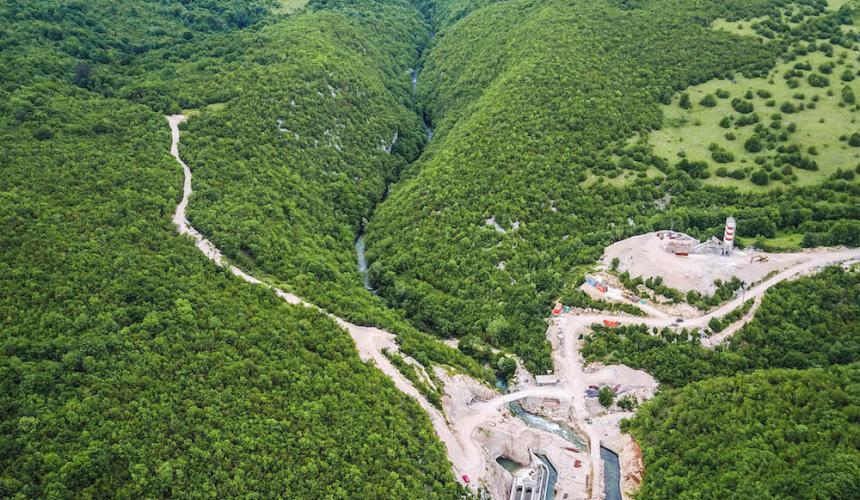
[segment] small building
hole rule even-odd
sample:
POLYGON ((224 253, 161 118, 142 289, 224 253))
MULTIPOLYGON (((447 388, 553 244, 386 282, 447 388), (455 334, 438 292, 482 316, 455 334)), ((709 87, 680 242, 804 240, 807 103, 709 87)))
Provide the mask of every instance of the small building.
POLYGON ((537 385, 542 386, 553 386, 558 385, 558 378, 554 375, 536 375, 536 379, 537 385))

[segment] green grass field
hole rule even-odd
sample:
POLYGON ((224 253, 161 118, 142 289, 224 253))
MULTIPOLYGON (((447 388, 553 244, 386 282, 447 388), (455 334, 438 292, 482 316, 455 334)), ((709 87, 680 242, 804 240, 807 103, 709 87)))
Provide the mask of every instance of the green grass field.
POLYGON ((773 238, 765 239, 765 243, 769 246, 779 250, 800 250, 802 245, 803 235, 798 233, 781 233, 773 238))
POLYGON ((607 185, 620 188, 629 186, 636 182, 645 182, 656 177, 664 176, 657 168, 651 167, 645 171, 646 177, 644 178, 638 176, 638 172, 624 171, 619 175, 613 178, 601 175, 599 176, 589 172, 586 179, 582 184, 585 187, 592 187, 602 181, 607 185))
POLYGON ((737 21, 728 21, 725 19, 718 19, 714 21, 711 27, 715 29, 727 31, 739 35, 756 37, 762 39, 764 39, 751 28, 753 24, 767 19, 766 15, 761 17, 748 19, 737 21))
POLYGON ((720 127, 720 121, 726 116, 738 118, 742 115, 732 108, 731 99, 744 97, 748 89, 754 94, 750 100, 763 125, 769 128, 776 115, 780 115, 781 128, 775 131, 785 130, 791 122, 796 124, 796 132, 790 134, 784 145, 797 144, 806 155, 811 145, 817 149, 817 155, 808 155, 818 163, 818 171, 793 169, 796 180, 790 181, 792 185, 806 185, 818 183, 838 169, 854 169, 860 162, 860 148, 850 146, 838 137, 860 131, 856 106, 840 106, 842 86, 848 85, 856 95, 860 95, 860 76, 848 83, 841 81, 840 76, 847 67, 856 75, 860 65, 857 51, 838 48, 832 57, 816 52, 787 63, 779 64, 767 78, 750 79, 739 77, 734 81, 715 80, 687 89, 692 105, 692 109, 681 109, 677 95, 672 104, 664 106, 664 129, 650 133, 649 141, 656 153, 674 163, 680 160, 679 152, 691 161, 699 160, 708 161, 711 176, 704 182, 715 185, 732 186, 750 190, 764 190, 787 184, 784 180, 772 181, 766 186, 756 186, 748 178, 738 179, 714 176, 716 168, 724 165, 729 171, 746 167, 753 171, 759 168, 755 163, 756 158, 772 159, 776 152, 766 148, 755 154, 745 150, 744 143, 754 132, 755 125, 720 127), (806 78, 811 74, 820 74, 818 66, 829 61, 835 65, 831 74, 827 75, 829 86, 822 88, 811 87, 806 78), (792 69, 797 62, 808 62, 814 68, 796 79, 800 82, 797 88, 791 89, 782 75, 792 69), (714 142, 734 155, 734 161, 721 165, 713 160, 709 147, 714 142), (717 89, 729 90, 730 98, 717 99, 717 106, 710 108, 698 104, 706 94, 716 94, 717 89), (793 113, 782 112, 779 107, 785 102, 808 106, 813 102, 814 96, 818 98, 814 109, 806 109, 793 113), (757 90, 765 90, 773 94, 769 99, 755 95, 757 90), (726 136, 727 132, 735 135, 735 140, 729 140, 726 136), (768 107, 766 101, 772 101, 775 105, 768 107))

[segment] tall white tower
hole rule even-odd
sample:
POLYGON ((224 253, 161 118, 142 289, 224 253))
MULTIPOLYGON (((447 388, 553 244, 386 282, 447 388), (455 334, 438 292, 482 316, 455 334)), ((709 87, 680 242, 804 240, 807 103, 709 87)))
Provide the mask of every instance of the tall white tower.
POLYGON ((725 228, 723 242, 722 255, 731 255, 733 252, 734 239, 736 226, 736 222, 733 217, 729 217, 726 219, 725 228))

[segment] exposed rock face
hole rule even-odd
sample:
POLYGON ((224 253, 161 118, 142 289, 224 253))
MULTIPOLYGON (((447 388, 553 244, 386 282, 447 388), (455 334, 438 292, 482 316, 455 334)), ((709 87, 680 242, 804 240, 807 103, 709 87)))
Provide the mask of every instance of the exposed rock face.
POLYGON ((533 464, 532 453, 544 454, 557 470, 566 472, 559 475, 556 485, 557 498, 578 499, 587 498, 587 484, 591 461, 586 450, 572 451, 573 445, 562 438, 553 434, 534 430, 505 410, 503 415, 477 430, 477 436, 483 447, 490 454, 493 484, 487 486, 493 488, 490 492, 493 498, 507 498, 512 481, 512 475, 495 462, 496 457, 505 456, 521 464, 533 464), (580 467, 576 467, 576 460, 580 460, 580 467))

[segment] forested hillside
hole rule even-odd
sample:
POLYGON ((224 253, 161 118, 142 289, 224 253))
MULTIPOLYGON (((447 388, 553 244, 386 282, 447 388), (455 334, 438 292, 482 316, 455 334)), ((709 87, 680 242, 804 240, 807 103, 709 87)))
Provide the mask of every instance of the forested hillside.
POLYGON ((691 163, 656 155, 650 145, 634 138, 664 126, 661 105, 689 86, 716 79, 765 76, 778 61, 797 57, 796 52, 816 40, 815 50, 847 51, 856 59, 856 35, 842 24, 854 22, 850 8, 829 12, 824 1, 685 2, 664 0, 641 2, 552 0, 541 2, 522 0, 495 2, 453 0, 435 3, 436 38, 424 57, 418 93, 425 115, 431 118, 437 133, 423 157, 410 166, 374 215, 368 227, 368 252, 373 283, 390 304, 403 309, 415 324, 442 335, 473 335, 493 345, 511 347, 534 369, 550 369, 543 319, 557 296, 582 278, 582 266, 592 264, 607 243, 638 233, 670 227, 704 237, 720 233, 726 216, 735 215, 742 239, 770 238, 780 233, 801 233, 809 244, 860 244, 858 182, 846 178, 827 179, 812 186, 750 192, 704 184, 691 163), (774 32, 769 40, 712 28, 712 22, 776 15, 796 7, 800 29, 774 32))
POLYGON ((225 102, 202 108, 189 124, 183 149, 195 173, 196 196, 190 210, 191 221, 229 256, 244 266, 263 271, 323 307, 334 307, 351 319, 367 322, 382 303, 362 287, 355 260, 353 244, 365 218, 406 163, 418 156, 423 139, 420 118, 411 110, 412 94, 409 70, 430 33, 418 11, 406 4, 393 6, 373 1, 360 6, 349 6, 343 11, 315 11, 241 37, 233 37, 226 48, 219 42, 193 47, 185 61, 165 70, 181 94, 211 89, 214 101, 224 98, 225 102), (234 97, 217 94, 235 86, 234 97), (223 62, 223 50, 235 56, 223 62))
POLYGON ((627 427, 641 444, 646 467, 644 482, 637 498, 645 499, 742 498, 852 498, 860 497, 860 366, 856 364, 826 369, 792 370, 767 370, 730 378, 709 379, 660 396, 641 409, 627 427))
MULTIPOLYGON (((215 47, 227 40, 258 40, 255 55, 311 51, 321 62, 308 71, 341 73, 357 95, 365 92, 369 100, 397 101, 376 79, 354 76, 323 61, 367 62, 342 55, 389 49, 373 26, 348 21, 348 15, 324 11, 298 31, 290 19, 266 20, 263 12, 247 2, 189 2, 173 6, 143 0, 130 2, 7 2, 0 9, 2 85, 0 100, 0 335, 0 497, 42 498, 307 496, 341 498, 460 497, 444 449, 435 436, 425 413, 376 369, 360 362, 349 335, 318 311, 286 305, 271 293, 244 283, 212 265, 187 239, 178 237, 170 217, 181 194, 182 172, 169 154, 169 131, 163 115, 195 94, 193 85, 161 93, 176 84, 168 75, 147 72, 148 58, 215 47), (319 30, 364 36, 363 40, 319 35, 319 30)), ((366 124, 366 130, 390 133, 402 110, 366 124)), ((214 95, 218 81, 203 85, 205 70, 201 67, 199 99, 214 95)), ((379 160, 373 173, 376 185, 395 168, 379 160)), ((229 72, 230 55, 222 53, 218 71, 229 72)), ((318 199, 294 201, 320 207, 318 199)), ((201 131, 214 122, 203 115, 201 131)), ((249 71, 245 83, 259 76, 249 71)), ((353 148, 373 149, 363 142, 353 148)))
POLYGON ((594 334, 588 337, 582 353, 587 360, 623 364, 648 371, 665 385, 679 387, 698 380, 720 375, 730 375, 743 371, 772 368, 808 368, 860 362, 860 281, 860 273, 846 271, 834 266, 815 276, 779 284, 767 292, 752 321, 735 334, 728 343, 713 350, 702 347, 697 336, 683 329, 677 332, 665 329, 656 335, 645 326, 625 326, 614 330, 597 325, 594 334))
MULTIPOLYGON (((7 0, 0 6, 0 498, 184 497, 461 498, 466 494, 426 413, 373 365, 361 362, 350 336, 324 313, 395 332, 402 354, 384 352, 437 407, 443 394, 432 365, 459 370, 485 381, 516 371, 512 351, 536 374, 551 368, 545 321, 551 303, 576 286, 609 242, 667 226, 702 238, 721 233, 726 215, 738 219, 739 244, 790 241, 793 246, 860 245, 860 165, 850 164, 860 151, 855 88, 860 77, 856 3, 813 0, 227 0, 7 0), (251 286, 206 259, 170 221, 182 193, 183 172, 171 156, 167 114, 184 114, 181 152, 194 176, 189 221, 236 266, 323 309, 287 305, 264 287, 251 286), (364 287, 353 244, 366 232, 372 291, 364 287), (460 337, 458 350, 435 337, 460 337), (760 85, 749 97, 736 87, 760 85)), ((724 348, 708 352, 688 336, 633 327, 596 331, 583 353, 591 360, 621 362, 653 372, 666 389, 628 425, 642 444, 648 472, 643 498, 697 498, 858 495, 859 274, 834 269, 772 289, 754 319, 724 348)))

